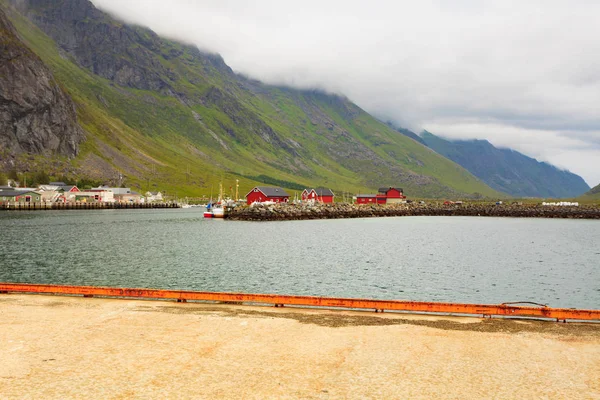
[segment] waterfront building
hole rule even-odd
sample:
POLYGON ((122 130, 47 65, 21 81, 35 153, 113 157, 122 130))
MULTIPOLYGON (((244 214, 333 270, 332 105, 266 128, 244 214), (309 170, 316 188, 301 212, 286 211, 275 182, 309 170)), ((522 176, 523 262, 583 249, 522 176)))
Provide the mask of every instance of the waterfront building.
POLYGON ((2 190, 0 193, 0 199, 1 203, 8 202, 14 203, 15 202, 24 203, 33 203, 41 201, 41 193, 36 191, 28 190, 2 190))
POLYGON ((38 189, 42 194, 42 201, 49 202, 53 202, 60 201, 65 202, 76 201, 76 195, 80 192, 79 188, 75 185, 68 185, 63 182, 51 182, 45 185, 40 185, 38 189))
POLYGON ((114 201, 121 203, 143 203, 142 195, 138 193, 133 191, 129 188, 122 188, 103 186, 99 186, 90 190, 102 190, 111 191, 113 194, 114 201))
POLYGON ((148 191, 145 195, 146 197, 146 201, 149 202, 162 202, 163 200, 163 196, 161 192, 152 192, 148 191))
POLYGON ((355 196, 356 202, 358 204, 390 204, 404 202, 406 197, 403 193, 403 189, 396 187, 380 187, 377 194, 359 194, 355 196))
POLYGON ((76 201, 96 202, 107 203, 115 203, 114 193, 110 190, 98 189, 90 189, 88 190, 84 190, 78 193, 76 197, 76 201))
POLYGON ((377 204, 378 200, 377 195, 375 194, 358 194, 354 197, 356 198, 356 203, 359 204, 377 204))
POLYGON ((318 202, 323 203, 333 203, 335 195, 330 189, 321 187, 314 189, 305 189, 302 193, 302 198, 301 196, 303 202, 310 201, 318 202))
POLYGON ((47 185, 40 185, 40 189, 45 190, 52 190, 59 191, 65 193, 73 193, 78 192, 81 190, 75 185, 70 185, 66 184, 63 182, 51 182, 47 185))
POLYGON ((377 196, 380 198, 385 198, 384 204, 389 204, 402 202, 407 198, 403 194, 403 189, 396 187, 383 187, 379 188, 377 196))
POLYGON ((252 189, 246 196, 246 200, 248 205, 257 202, 261 203, 264 202, 287 203, 289 200, 289 194, 279 187, 257 186, 252 189))

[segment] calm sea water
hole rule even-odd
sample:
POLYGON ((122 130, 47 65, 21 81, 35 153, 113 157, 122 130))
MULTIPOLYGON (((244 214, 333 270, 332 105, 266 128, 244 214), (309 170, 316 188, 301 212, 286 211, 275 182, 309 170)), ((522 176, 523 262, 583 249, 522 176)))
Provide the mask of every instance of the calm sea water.
POLYGON ((15 282, 179 289, 416 300, 496 303, 514 301, 534 301, 558 307, 600 308, 600 221, 457 217, 411 217, 275 222, 240 222, 203 219, 202 208, 177 210, 112 210, 88 211, 0 212, 0 281, 15 282))

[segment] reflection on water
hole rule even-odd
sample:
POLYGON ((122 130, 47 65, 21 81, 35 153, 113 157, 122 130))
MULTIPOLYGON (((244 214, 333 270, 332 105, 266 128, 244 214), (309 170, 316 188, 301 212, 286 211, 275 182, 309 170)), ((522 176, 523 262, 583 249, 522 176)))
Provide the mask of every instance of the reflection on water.
POLYGON ((240 222, 203 219, 201 208, 180 210, 133 210, 0 212, 0 281, 129 287, 173 288, 180 289, 420 300, 497 303, 508 301, 534 301, 558 307, 600 308, 600 223, 595 221, 457 217, 408 217, 361 219, 273 222, 240 222))

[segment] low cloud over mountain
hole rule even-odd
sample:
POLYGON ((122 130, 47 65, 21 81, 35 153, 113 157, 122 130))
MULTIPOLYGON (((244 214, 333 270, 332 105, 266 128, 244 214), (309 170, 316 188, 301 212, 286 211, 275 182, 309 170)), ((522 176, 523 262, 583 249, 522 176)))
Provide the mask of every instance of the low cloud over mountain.
POLYGON ((423 128, 447 137, 487 139, 497 146, 508 146, 582 175, 591 185, 600 181, 600 171, 595 165, 600 158, 600 115, 596 112, 600 99, 600 43, 597 39, 600 29, 595 20, 600 13, 600 3, 588 1, 573 3, 553 1, 465 1, 449 3, 434 1, 417 2, 308 1, 296 3, 267 0, 252 4, 225 0, 217 2, 180 0, 93 0, 96 5, 128 21, 148 26, 158 32, 221 54, 234 70, 270 83, 281 83, 297 87, 316 87, 346 95, 369 111, 415 130, 423 128))

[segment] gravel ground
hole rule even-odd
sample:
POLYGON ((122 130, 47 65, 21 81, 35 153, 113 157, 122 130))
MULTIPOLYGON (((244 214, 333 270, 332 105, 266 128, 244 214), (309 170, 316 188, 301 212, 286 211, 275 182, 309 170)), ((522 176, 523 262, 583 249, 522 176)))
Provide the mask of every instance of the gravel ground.
POLYGON ((0 295, 0 398, 62 399, 75 398, 123 399, 136 398, 221 398, 232 399, 299 398, 316 399, 375 398, 379 399, 406 398, 553 398, 600 399, 600 324, 584 324, 433 316, 230 305, 27 295, 0 295))

